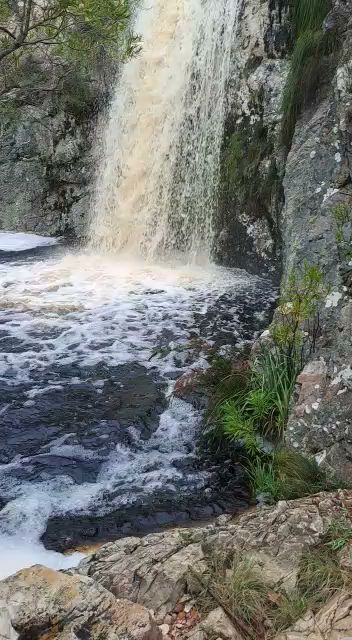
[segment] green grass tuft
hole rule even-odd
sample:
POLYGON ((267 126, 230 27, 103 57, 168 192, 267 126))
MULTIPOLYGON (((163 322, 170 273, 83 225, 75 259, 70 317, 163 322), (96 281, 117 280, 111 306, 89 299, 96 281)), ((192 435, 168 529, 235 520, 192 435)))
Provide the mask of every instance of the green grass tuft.
POLYGON ((243 444, 244 448, 249 456, 254 458, 259 455, 261 450, 255 426, 252 420, 246 418, 236 402, 235 400, 223 403, 220 410, 222 419, 224 434, 232 441, 238 441, 243 444))
POLYGON ((307 549, 302 555, 298 577, 298 587, 301 593, 304 593, 309 598, 311 605, 318 608, 330 598, 336 590, 342 587, 344 582, 344 577, 336 556, 329 548, 322 546, 307 549))
POLYGON ((231 616, 235 620, 240 620, 249 626, 256 625, 264 619, 266 609, 268 588, 265 584, 261 576, 250 559, 237 554, 230 559, 226 554, 213 555, 209 560, 209 572, 207 576, 208 583, 211 585, 211 589, 217 600, 231 616))
POLYGON ((313 99, 319 85, 322 73, 322 59, 336 49, 338 44, 334 38, 324 32, 322 26, 324 20, 332 6, 331 0, 295 0, 293 10, 292 23, 295 42, 292 54, 290 68, 283 95, 282 106, 283 115, 282 130, 282 141, 286 146, 290 146, 297 119, 304 105, 313 99))
POLYGON ((276 632, 281 632, 288 628, 298 620, 303 617, 309 607, 309 600, 306 595, 302 594, 299 590, 294 590, 288 594, 282 594, 282 596, 279 600, 276 607, 273 611, 271 621, 276 632))
POLYGON ((331 8, 331 0, 296 0, 295 3, 293 13, 293 27, 295 35, 297 36, 307 31, 311 31, 320 30, 320 29, 325 18, 331 8))
POLYGON ((333 551, 339 551, 343 549, 352 539, 352 529, 351 524, 347 520, 342 518, 332 520, 324 537, 325 544, 333 551))

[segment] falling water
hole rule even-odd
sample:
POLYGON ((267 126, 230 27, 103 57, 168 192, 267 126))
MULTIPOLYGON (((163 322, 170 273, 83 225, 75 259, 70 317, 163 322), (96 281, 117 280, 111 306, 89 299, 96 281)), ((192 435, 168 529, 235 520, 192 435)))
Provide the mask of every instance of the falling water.
POLYGON ((188 253, 188 259, 210 256, 214 232, 214 216, 219 173, 220 157, 226 111, 226 88, 230 70, 231 50, 240 0, 145 0, 136 25, 136 31, 141 34, 143 46, 141 54, 126 64, 117 86, 105 135, 103 163, 97 186, 91 231, 91 244, 94 249, 145 257, 150 260, 177 252, 188 253))

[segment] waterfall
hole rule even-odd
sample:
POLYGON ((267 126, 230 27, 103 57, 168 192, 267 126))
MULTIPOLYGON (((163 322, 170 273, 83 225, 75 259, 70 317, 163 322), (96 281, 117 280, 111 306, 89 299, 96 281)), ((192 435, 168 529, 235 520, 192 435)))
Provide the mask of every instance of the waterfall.
POLYGON ((135 28, 142 38, 142 52, 125 64, 117 85, 104 137, 103 158, 93 204, 90 243, 95 250, 143 257, 149 260, 181 253, 186 254, 188 262, 210 257, 214 238, 214 220, 226 110, 226 92, 230 71, 231 57, 239 0, 145 0, 140 8, 135 28))

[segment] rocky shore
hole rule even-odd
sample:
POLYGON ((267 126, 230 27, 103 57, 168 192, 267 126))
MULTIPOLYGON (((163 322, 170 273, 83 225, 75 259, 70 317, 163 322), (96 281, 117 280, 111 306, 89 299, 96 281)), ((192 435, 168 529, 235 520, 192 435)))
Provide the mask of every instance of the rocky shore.
MULTIPOLYGON (((352 491, 342 490, 335 493, 324 493, 298 500, 278 503, 272 507, 263 507, 248 511, 235 519, 222 515, 213 523, 203 528, 170 530, 140 538, 132 537, 104 545, 83 560, 77 569, 59 573, 39 565, 23 570, 0 583, 0 637, 5 640, 50 638, 71 639, 163 640, 188 637, 193 640, 244 640, 251 637, 248 626, 232 612, 230 605, 220 606, 209 582, 209 562, 219 553, 247 559, 267 587, 270 598, 276 604, 285 594, 289 597, 296 589, 303 553, 320 547, 332 525, 343 518, 346 526, 352 526, 352 491), (202 596, 209 589, 207 608, 202 605, 202 596)), ((352 598, 347 582, 339 588, 331 590, 330 597, 317 608, 310 609, 290 627, 275 635, 269 619, 264 622, 264 631, 258 631, 258 638, 275 638, 279 640, 341 640, 352 636, 352 598)), ((347 541, 337 553, 338 564, 348 573, 351 569, 351 541, 347 541)))

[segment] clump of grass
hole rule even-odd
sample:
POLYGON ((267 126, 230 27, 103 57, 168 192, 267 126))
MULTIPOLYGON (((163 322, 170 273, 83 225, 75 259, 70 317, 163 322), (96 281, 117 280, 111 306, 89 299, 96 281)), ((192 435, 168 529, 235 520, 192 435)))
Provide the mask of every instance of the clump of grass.
POLYGON ((352 259, 352 234, 350 228, 345 226, 352 222, 352 208, 351 203, 345 203, 340 203, 334 206, 332 210, 332 214, 335 224, 336 229, 335 233, 335 237, 340 258, 343 261, 352 259))
POLYGON ((283 95, 282 106, 283 115, 282 132, 282 140, 286 147, 290 145, 297 119, 304 105, 313 98, 319 85, 322 69, 322 59, 337 47, 333 38, 325 33, 322 28, 323 22, 332 6, 331 0, 295 0, 293 8, 292 22, 293 34, 295 42, 292 54, 290 68, 283 95))
POLYGON ((293 390, 297 371, 295 367, 291 368, 291 360, 278 350, 263 349, 257 359, 247 380, 246 386, 240 391, 236 390, 229 399, 219 404, 218 411, 225 435, 232 441, 241 441, 250 459, 255 458, 263 451, 263 438, 272 437, 275 441, 282 438, 288 415, 289 405, 293 390))
POLYGON ((319 467, 314 458, 310 458, 299 453, 293 450, 281 447, 273 452, 271 456, 266 459, 262 459, 258 458, 249 463, 247 472, 252 492, 255 495, 261 495, 266 497, 267 501, 287 500, 314 494, 323 490, 328 490, 332 488, 330 480, 326 475, 319 467))
POLYGON ((281 632, 288 628, 298 620, 304 616, 309 607, 309 600, 306 595, 301 593, 297 588, 288 594, 285 593, 277 600, 277 604, 272 613, 271 620, 275 632, 281 632))
POLYGON ((301 558, 297 583, 300 592, 305 594, 309 599, 311 607, 317 608, 326 602, 332 596, 335 591, 343 586, 344 582, 343 572, 339 566, 336 554, 326 546, 320 544, 320 546, 308 549, 303 553, 301 558))
POLYGON ((263 619, 263 615, 267 598, 267 588, 258 572, 255 569, 252 562, 246 558, 235 557, 232 566, 228 572, 226 572, 225 580, 215 580, 214 588, 219 598, 224 604, 227 610, 230 610, 233 618, 239 618, 247 624, 253 624, 254 621, 263 619))
POLYGON ((324 541, 327 546, 333 551, 340 551, 345 548, 348 543, 352 540, 352 529, 351 525, 349 521, 343 518, 336 518, 332 520, 324 537, 324 541))
POLYGON ((222 553, 212 553, 207 559, 207 572, 201 576, 196 574, 203 588, 202 592, 198 596, 199 607, 204 611, 208 611, 217 606, 221 606, 238 627, 250 637, 263 638, 264 622, 270 605, 268 597, 269 586, 263 581, 262 577, 252 561, 247 557, 239 553, 222 553))
POLYGON ((248 464, 247 473, 252 494, 255 496, 262 496, 269 502, 274 502, 280 499, 282 493, 280 480, 276 473, 272 460, 266 460, 256 459, 248 464))
MULTIPOLYGON (((338 552, 323 543, 304 550, 300 562, 296 587, 289 592, 279 588, 274 589, 266 582, 254 561, 242 552, 224 551, 210 554, 207 559, 207 571, 201 575, 194 572, 203 589, 198 596, 198 603, 201 609, 208 612, 216 606, 221 606, 244 636, 257 640, 273 638, 277 633, 289 628, 309 610, 317 611, 340 588, 350 584, 351 577, 340 568, 338 552)), ((330 535, 341 533, 341 522, 336 521, 330 535)), ((344 532, 346 523, 342 523, 344 532)))
POLYGON ((253 367, 252 382, 254 389, 260 390, 266 399, 266 413, 262 416, 261 425, 264 434, 274 435, 282 437, 287 421, 290 401, 291 399, 298 370, 298 368, 292 357, 287 356, 281 349, 273 349, 263 348, 253 367))

